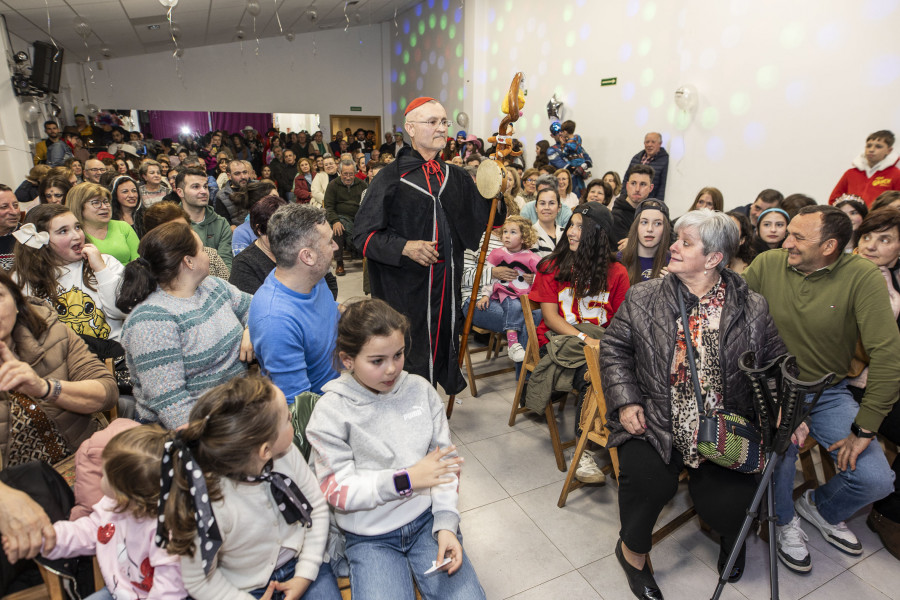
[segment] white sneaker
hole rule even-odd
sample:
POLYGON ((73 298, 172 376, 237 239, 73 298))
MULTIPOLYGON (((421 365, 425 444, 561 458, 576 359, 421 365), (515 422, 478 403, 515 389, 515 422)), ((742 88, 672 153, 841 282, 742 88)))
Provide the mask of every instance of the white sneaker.
POLYGON ((795 503, 795 510, 806 520, 815 526, 820 532, 826 541, 843 552, 853 555, 863 555, 862 545, 857 538, 844 522, 833 524, 826 521, 818 511, 812 498, 813 490, 807 490, 795 503))
POLYGON ((522 343, 517 343, 510 345, 507 350, 509 358, 515 362, 523 362, 526 355, 525 350, 521 344, 522 343))
POLYGON ((583 483, 604 483, 606 478, 602 471, 595 461, 592 453, 588 450, 584 450, 579 461, 578 467, 575 472, 575 476, 577 480, 583 483))
POLYGON ((778 557, 790 570, 800 573, 808 573, 811 569, 811 560, 806 544, 808 537, 800 526, 800 517, 795 515, 789 523, 782 526, 776 525, 777 553, 778 557))

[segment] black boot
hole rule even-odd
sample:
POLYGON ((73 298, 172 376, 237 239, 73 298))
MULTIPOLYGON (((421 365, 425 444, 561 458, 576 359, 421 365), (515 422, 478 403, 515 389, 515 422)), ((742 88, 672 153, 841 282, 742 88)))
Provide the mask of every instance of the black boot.
POLYGON ((627 580, 631 590, 636 597, 642 600, 663 600, 663 596, 657 585, 648 565, 645 563, 644 568, 639 570, 628 563, 625 559, 622 549, 623 541, 619 539, 615 548, 615 554, 626 575, 627 580))
MULTIPOLYGON (((736 583, 741 579, 744 570, 746 557, 746 542, 742 547, 733 567, 727 578, 728 583, 736 583)), ((717 566, 719 575, 721 576, 727 562, 730 550, 726 551, 724 544, 720 544, 720 548, 717 566)))

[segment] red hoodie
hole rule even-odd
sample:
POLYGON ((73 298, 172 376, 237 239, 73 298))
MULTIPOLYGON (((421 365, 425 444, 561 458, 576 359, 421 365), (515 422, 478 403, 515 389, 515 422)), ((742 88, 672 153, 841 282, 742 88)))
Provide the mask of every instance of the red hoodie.
POLYGON ((858 156, 853 162, 853 167, 845 172, 835 187, 829 199, 829 204, 834 204, 837 198, 844 194, 849 194, 861 197, 869 208, 881 193, 891 190, 900 190, 900 169, 895 165, 900 159, 897 154, 892 153, 873 167, 869 167, 864 155, 858 156))

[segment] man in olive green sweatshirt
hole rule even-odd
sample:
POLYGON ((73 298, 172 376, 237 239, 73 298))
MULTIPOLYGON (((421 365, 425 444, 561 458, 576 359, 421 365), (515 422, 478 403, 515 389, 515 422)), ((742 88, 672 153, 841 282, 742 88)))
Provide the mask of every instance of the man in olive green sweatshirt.
POLYGON ((181 200, 182 206, 189 216, 192 229, 199 235, 204 245, 215 249, 230 271, 233 258, 232 245, 232 230, 228 220, 217 214, 209 204, 209 190, 207 176, 203 170, 198 168, 188 168, 178 174, 175 181, 176 191, 181 200))
POLYGON ((842 252, 852 235, 852 221, 838 209, 828 206, 811 206, 803 208, 789 225, 783 249, 765 252, 756 258, 744 274, 749 287, 765 296, 776 325, 790 353, 797 357, 801 380, 815 380, 832 371, 836 375, 834 384, 823 393, 807 422, 812 436, 830 451, 840 472, 826 484, 801 496, 794 505, 791 501, 797 448, 793 446, 776 470, 775 480, 778 556, 793 571, 806 572, 812 568, 799 520, 801 516, 819 529, 826 541, 848 554, 861 555, 863 546, 843 522, 864 506, 893 492, 894 475, 877 441, 871 443, 882 421, 898 398, 900 374, 900 333, 896 326, 883 276, 871 261, 842 252), (859 406, 847 389, 846 378, 858 339, 870 357, 866 392, 859 406))

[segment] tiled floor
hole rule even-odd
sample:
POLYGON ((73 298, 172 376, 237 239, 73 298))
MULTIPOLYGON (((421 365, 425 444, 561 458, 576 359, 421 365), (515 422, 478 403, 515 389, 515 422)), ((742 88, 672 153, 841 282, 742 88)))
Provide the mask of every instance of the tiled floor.
MULTIPOLYGON (((556 508, 565 474, 557 470, 546 426, 542 419, 521 415, 513 428, 506 426, 516 383, 512 373, 478 381, 479 396, 473 399, 466 391, 458 397, 450 423, 453 439, 465 460, 460 483, 460 506, 465 547, 490 600, 513 598, 517 600, 626 600, 633 597, 613 553, 619 526, 616 484, 584 487, 571 493, 564 509, 556 508)), ((879 540, 865 525, 868 507, 849 521, 849 526, 860 538, 866 551, 862 557, 847 556, 826 543, 818 532, 806 523, 813 570, 803 577, 779 568, 780 593, 782 599, 900 600, 900 563, 883 548, 879 540)), ((654 548, 651 554, 658 583, 668 600, 711 598, 717 579, 715 565, 719 542, 702 531, 694 518, 654 548)), ((754 536, 750 536, 746 572, 739 584, 726 587, 723 598, 736 600, 763 600, 769 598, 767 546, 754 536)), ((340 300, 362 296, 362 281, 359 262, 348 262, 348 276, 339 278, 340 300)), ((683 511, 688 501, 684 488, 658 520, 661 524, 683 511)), ((560 429, 562 436, 571 436, 575 414, 569 401, 560 429)), ((481 354, 475 359, 476 365, 485 358, 481 354)))

